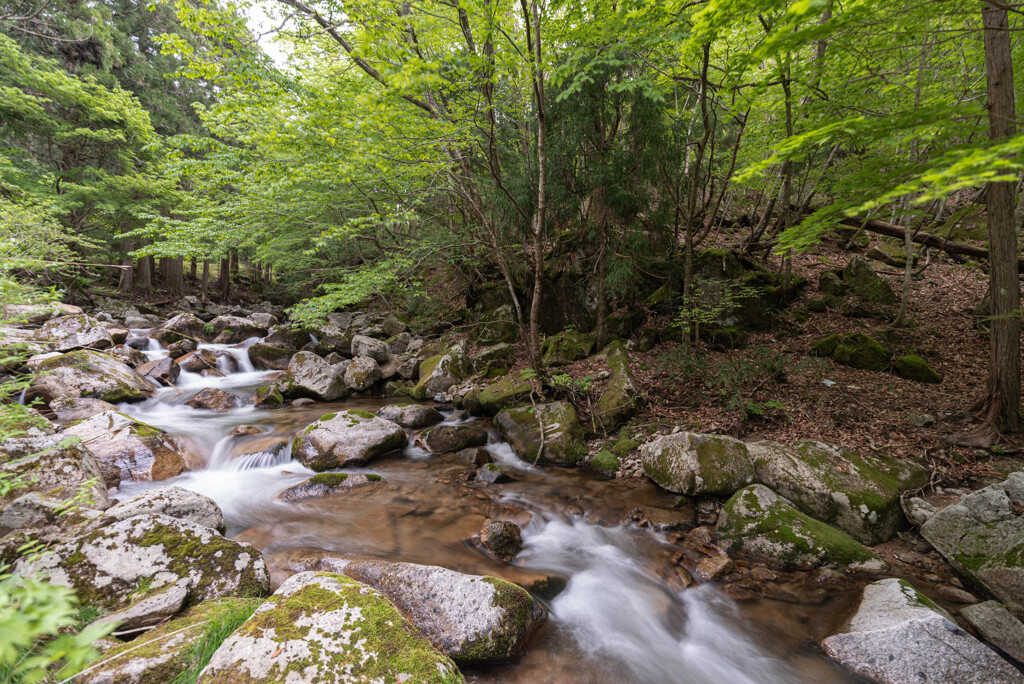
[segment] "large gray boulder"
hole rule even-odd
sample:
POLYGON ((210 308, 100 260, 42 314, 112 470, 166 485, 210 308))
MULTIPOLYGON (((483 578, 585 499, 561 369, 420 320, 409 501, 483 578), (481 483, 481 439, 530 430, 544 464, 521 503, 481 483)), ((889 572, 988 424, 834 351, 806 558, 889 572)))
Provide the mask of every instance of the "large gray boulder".
POLYGON ((55 351, 64 352, 87 348, 104 349, 113 346, 114 342, 109 332, 103 327, 97 319, 84 314, 75 315, 52 318, 45 323, 34 334, 34 339, 48 343, 49 348, 55 351))
POLYGON ((642 402, 639 390, 629 364, 628 357, 622 345, 616 344, 605 350, 604 357, 612 374, 595 407, 594 415, 602 431, 611 432, 627 421, 639 411, 642 402))
POLYGON ((5 440, 0 446, 0 473, 21 481, 24 486, 0 497, 0 508, 29 492, 37 492, 51 499, 61 501, 75 497, 81 491, 91 498, 90 507, 96 509, 105 509, 111 506, 98 460, 86 446, 60 434, 42 437, 5 440))
POLYGON ((861 455, 849 450, 815 441, 808 441, 789 446, 770 441, 762 441, 747 445, 758 480, 780 495, 788 499, 801 511, 819 520, 841 529, 862 543, 872 545, 892 539, 906 523, 900 504, 900 495, 904 492, 921 488, 929 482, 928 472, 918 465, 881 454, 861 455))
POLYGON ((82 420, 106 411, 117 411, 117 406, 101 400, 93 398, 69 397, 52 400, 49 407, 58 421, 66 422, 82 420))
POLYGON ((369 356, 358 356, 345 366, 344 375, 344 381, 348 388, 357 392, 364 392, 382 379, 382 372, 377 362, 369 356))
POLYGON ((886 569, 886 564, 870 550, 843 532, 802 513, 790 502, 763 485, 755 484, 737 491, 725 504, 719 515, 716 530, 720 545, 728 551, 738 552, 768 560, 774 565, 785 568, 809 568, 825 566, 845 567, 877 573, 886 569))
POLYGON ((517 456, 530 463, 538 462, 559 465, 575 465, 587 455, 587 447, 576 410, 571 403, 561 401, 503 410, 498 413, 494 421, 501 435, 510 445, 517 456))
POLYGON ((160 326, 161 330, 174 332, 181 336, 185 336, 198 339, 207 339, 213 336, 207 334, 206 324, 201 319, 190 313, 179 313, 160 326))
POLYGON ((359 490, 374 489, 386 486, 386 482, 380 475, 374 474, 326 472, 316 475, 303 482, 288 488, 281 492, 278 496, 282 501, 300 501, 359 490))
POLYGON ((445 353, 425 359, 421 362, 419 371, 420 379, 414 387, 411 394, 414 399, 421 400, 432 398, 437 394, 446 392, 454 385, 461 383, 471 375, 472 367, 466 355, 466 346, 464 342, 451 346, 445 353))
POLYGON ((828 655, 848 669, 869 680, 886 684, 907 684, 913 682, 942 682, 952 684, 1019 684, 1024 681, 1024 675, 954 623, 948 614, 921 594, 905 580, 887 578, 866 586, 860 604, 854 615, 834 634, 824 639, 822 645, 828 655))
POLYGON ((230 315, 223 315, 215 318, 209 323, 206 329, 214 329, 214 342, 225 344, 234 344, 255 337, 265 337, 268 333, 268 329, 247 318, 230 315))
POLYGON ((983 638, 1019 662, 1024 663, 1024 623, 1017 619, 1001 604, 995 601, 987 601, 963 607, 960 613, 983 638))
POLYGON ((316 471, 363 464, 373 458, 404 447, 408 441, 405 431, 397 424, 361 410, 349 410, 325 415, 302 431, 293 441, 292 456, 308 467, 316 471))
POLYGON ((527 591, 516 585, 494 577, 463 574, 442 567, 398 562, 350 559, 328 554, 319 554, 316 558, 305 560, 304 566, 345 575, 379 590, 443 653, 461 664, 476 664, 511 660, 520 656, 533 632, 546 620, 546 610, 527 591))
POLYGON ((657 438, 639 447, 644 474, 660 486, 670 491, 687 495, 718 495, 727 496, 755 481, 755 471, 746 444, 730 437, 686 432, 678 433, 657 438))
POLYGON ((985 589, 1006 605, 1008 609, 1020 618, 1024 619, 1024 521, 1024 470, 1010 474, 1004 481, 971 493, 931 517, 920 529, 921 534, 945 557, 956 570, 973 583, 985 589))
POLYGON ((126 365, 106 354, 91 350, 80 350, 46 358, 30 364, 36 375, 26 394, 26 400, 40 399, 45 405, 58 398, 95 398, 112 403, 141 401, 154 395, 155 386, 126 365))
POLYGON ((454 664, 431 645, 381 593, 342 575, 304 571, 291 577, 237 630, 222 643, 198 677, 198 684, 251 684, 267 682, 316 682, 322 684, 368 682, 403 682, 429 684, 460 684, 465 680, 454 664))
POLYGON ((351 341, 351 352, 354 357, 366 356, 381 364, 386 363, 389 359, 391 354, 387 342, 363 335, 354 335, 351 341))
POLYGON ((286 398, 309 398, 319 401, 332 401, 348 396, 348 390, 343 377, 337 368, 312 352, 298 352, 290 360, 283 383, 282 392, 286 398))
POLYGON ((52 547, 48 553, 36 558, 19 560, 13 569, 16 574, 44 573, 54 583, 72 588, 82 603, 115 610, 128 606, 143 594, 186 579, 189 587, 189 604, 223 596, 257 597, 269 589, 269 578, 260 553, 250 545, 226 539, 212 528, 192 522, 157 514, 146 514, 119 521, 52 547))
POLYGON ((411 428, 420 428, 429 426, 443 421, 443 416, 433 407, 420 404, 392 404, 381 408, 377 412, 378 416, 396 423, 402 427, 411 428))
POLYGON ((107 411, 67 427, 63 434, 80 438, 95 456, 101 467, 117 467, 122 480, 160 480, 178 475, 186 468, 184 456, 187 451, 185 444, 177 438, 155 427, 135 420, 125 414, 114 411, 107 411))
POLYGON ((225 521, 222 513, 215 501, 199 493, 176 486, 168 486, 150 490, 110 507, 99 517, 89 523, 88 529, 97 529, 111 523, 146 514, 159 514, 174 518, 186 520, 211 528, 222 534, 226 531, 225 521))

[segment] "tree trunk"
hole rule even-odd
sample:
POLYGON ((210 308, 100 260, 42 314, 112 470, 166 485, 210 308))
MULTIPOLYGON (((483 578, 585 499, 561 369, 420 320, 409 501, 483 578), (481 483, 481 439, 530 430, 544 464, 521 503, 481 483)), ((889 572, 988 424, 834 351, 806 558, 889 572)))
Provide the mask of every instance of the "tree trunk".
MULTIPOLYGON (((986 195, 990 252, 990 277, 992 300, 989 371, 986 394, 975 406, 984 419, 983 429, 998 431, 1015 431, 1021 429, 1020 402, 1020 294, 1017 264, 1018 250, 1014 220, 1015 182, 994 182, 988 184, 986 195)), ((982 10, 984 29, 989 125, 989 136, 993 144, 1015 135, 1015 110, 1011 44, 1007 9, 985 4, 982 10)))
POLYGON ((190 260, 190 277, 192 281, 195 281, 197 276, 197 259, 193 256, 190 260))
POLYGON ((220 272, 219 281, 220 297, 221 303, 226 303, 230 295, 230 258, 222 258, 220 261, 220 272))
POLYGON ((168 277, 167 286, 169 293, 173 296, 181 296, 184 289, 184 257, 178 257, 168 260, 168 277))
POLYGON ((127 293, 131 292, 134 282, 134 275, 133 264, 128 254, 133 248, 133 244, 129 243, 125 245, 121 261, 122 267, 120 270, 118 288, 119 292, 127 293))
POLYGON ((541 353, 539 317, 543 292, 544 258, 544 231, 546 220, 546 185, 547 179, 546 124, 544 93, 544 76, 542 56, 540 9, 536 1, 532 2, 528 11, 526 0, 520 0, 527 27, 527 39, 530 50, 533 94, 536 108, 538 173, 536 191, 536 203, 531 224, 531 244, 533 252, 534 281, 529 323, 529 347, 532 366, 540 377, 544 374, 541 353), (531 22, 533 29, 533 40, 530 36, 531 22))
POLYGON ((150 256, 146 256, 139 259, 138 266, 139 273, 138 275, 139 287, 147 294, 152 292, 152 286, 153 258, 150 256))
POLYGON ((208 286, 210 270, 210 263, 208 259, 204 259, 203 262, 202 278, 201 283, 201 300, 205 302, 207 299, 208 286))

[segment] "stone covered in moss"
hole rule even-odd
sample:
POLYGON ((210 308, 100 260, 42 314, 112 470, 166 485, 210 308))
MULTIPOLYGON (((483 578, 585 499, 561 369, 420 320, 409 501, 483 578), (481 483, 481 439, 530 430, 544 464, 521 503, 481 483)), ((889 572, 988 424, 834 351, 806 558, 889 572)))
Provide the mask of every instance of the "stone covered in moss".
POLYGON ((285 377, 282 383, 284 397, 289 399, 300 398, 308 398, 318 401, 332 401, 348 396, 348 389, 344 378, 338 368, 311 352, 298 352, 290 360, 285 377))
POLYGON ((685 432, 659 437, 643 445, 640 449, 640 457, 645 475, 662 487, 673 492, 689 495, 711 494, 716 495, 728 495, 755 481, 754 467, 745 444, 731 437, 685 432))
POLYGON ((144 633, 135 640, 118 645, 104 652, 102 662, 75 677, 74 681, 80 684, 166 684, 193 666, 192 652, 215 626, 234 623, 251 615, 261 603, 260 599, 225 598, 203 602, 190 608, 178 617, 144 633))
POLYGON ((846 668, 870 681, 891 683, 928 682, 1003 684, 1017 684, 1024 679, 1020 673, 996 653, 956 625, 950 615, 902 579, 888 578, 866 585, 857 610, 837 632, 822 641, 822 646, 828 655, 846 668))
POLYGON ((833 358, 838 362, 854 368, 875 371, 886 371, 889 367, 890 352, 879 342, 873 338, 863 333, 851 333, 841 337, 832 352, 833 358))
POLYGON ((833 334, 821 339, 812 345, 809 350, 809 355, 820 357, 830 357, 841 340, 841 336, 837 334, 833 334))
POLYGON ((479 406, 484 413, 492 416, 496 415, 501 411, 529 401, 529 397, 533 389, 533 383, 521 371, 504 377, 498 381, 484 388, 478 396, 479 406))
POLYGON ((146 514, 119 521, 51 548, 51 552, 33 560, 21 560, 15 566, 15 572, 20 574, 45 573, 53 583, 71 587, 82 603, 112 609, 122 608, 153 590, 187 579, 189 586, 189 603, 224 596, 257 597, 269 588, 269 577, 260 553, 250 545, 226 539, 213 529, 188 520, 181 520, 158 514, 146 514))
POLYGON ((984 588, 999 600, 1020 619, 1024 619, 1024 501, 1024 470, 1010 474, 1005 480, 966 495, 957 503, 944 508, 928 520, 921 528, 921 533, 950 563, 960 573, 974 584, 984 588))
POLYGON ((625 350, 621 345, 610 346, 603 355, 612 375, 597 403, 594 412, 599 427, 606 433, 612 431, 630 419, 641 407, 641 398, 625 350))
POLYGON ((259 387, 256 391, 254 397, 254 406, 257 408, 277 408, 283 405, 285 401, 284 396, 276 386, 270 385, 259 387))
POLYGON ((515 321, 515 313, 513 307, 509 304, 504 304, 479 315, 479 322, 470 330, 470 339, 481 346, 489 346, 504 343, 510 344, 515 342, 518 332, 518 328, 515 321))
POLYGON ((296 352, 296 350, 273 346, 263 343, 257 343, 252 345, 247 349, 247 353, 250 360, 254 367, 260 370, 286 370, 292 358, 296 352))
POLYGON ((377 411, 377 416, 396 423, 402 427, 411 428, 423 428, 443 421, 443 416, 434 407, 420 404, 396 403, 383 407, 377 411))
POLYGON ((938 384, 942 382, 942 377, 933 369, 919 356, 912 354, 897 358, 894 364, 894 372, 901 377, 911 380, 924 383, 938 384))
POLYGON ((319 474, 297 485, 290 487, 279 494, 279 498, 285 501, 298 501, 359 490, 379 488, 387 484, 380 475, 373 474, 328 472, 319 474))
POLYGON ((855 255, 849 261, 842 274, 843 283, 858 297, 869 302, 885 305, 894 305, 897 301, 897 297, 888 283, 876 274, 868 261, 859 256, 855 255))
POLYGON ((416 439, 416 443, 432 453, 448 453, 460 451, 465 448, 482 446, 487 443, 488 436, 486 431, 480 428, 469 425, 441 425, 424 430, 416 439))
POLYGON ((107 411, 70 426, 65 431, 65 435, 77 437, 87 444, 102 468, 106 466, 119 469, 121 480, 160 480, 178 475, 186 468, 183 456, 186 451, 185 444, 175 437, 155 427, 135 420, 123 413, 112 411, 107 411))
POLYGON ((37 492, 53 500, 62 501, 76 496, 81 490, 92 498, 91 508, 107 509, 110 503, 100 467, 94 455, 83 445, 62 435, 5 440, 0 446, 0 474, 14 478, 20 478, 25 486, 0 495, 0 509, 15 499, 30 492, 37 492))
MULTIPOLYGON (((208 334, 206 325, 201 319, 190 313, 179 313, 160 326, 160 330, 171 331, 190 338, 211 340, 214 335, 208 334)), ((216 331, 211 327, 208 332, 215 334, 216 331)))
POLYGON ((477 371, 482 371, 494 369, 506 369, 510 366, 514 356, 514 351, 511 345, 506 343, 501 343, 494 345, 485 347, 479 350, 472 358, 473 364, 477 371))
POLYGON ((576 411, 571 403, 562 401, 503 410, 495 418, 495 422, 502 436, 510 445, 518 457, 533 464, 541 454, 539 462, 560 465, 574 465, 587 455, 587 448, 576 411), (543 426, 543 452, 541 453, 541 426, 543 426))
POLYGON ((325 415, 302 431, 293 441, 292 449, 293 457, 308 467, 316 471, 363 464, 376 457, 406 446, 407 438, 405 431, 397 424, 361 410, 348 410, 325 415))
POLYGON ((353 683, 357 682, 454 684, 463 683, 464 679, 454 664, 431 645, 381 593, 340 574, 303 572, 290 577, 236 632, 223 642, 197 680, 200 684, 283 684, 292 682, 353 683))
POLYGON ((50 350, 63 352, 86 348, 105 349, 113 346, 114 342, 108 330, 103 327, 97 319, 84 314, 53 317, 33 334, 34 339, 47 342, 50 350))
POLYGON ((542 345, 543 364, 551 366, 566 365, 589 356, 593 349, 595 342, 594 337, 572 329, 568 329, 545 339, 542 345))
POLYGON ((755 484, 737 491, 725 504, 719 516, 717 530, 720 545, 727 550, 766 559, 783 568, 810 568, 824 566, 850 567, 872 571, 882 571, 887 566, 874 553, 843 532, 802 513, 790 502, 763 485, 755 484))
POLYGON ((159 514, 178 519, 188 520, 213 529, 222 534, 227 530, 222 512, 216 502, 204 495, 178 486, 168 486, 152 489, 117 503, 87 525, 84 529, 91 531, 115 522, 146 514, 159 514))
POLYGON ((268 334, 268 329, 247 318, 230 315, 224 315, 214 318, 204 327, 204 331, 213 331, 213 339, 216 343, 225 344, 235 344, 255 337, 262 338, 268 334))
POLYGON ((452 346, 442 354, 425 359, 420 365, 420 378, 410 394, 414 399, 421 400, 432 398, 437 394, 445 392, 453 385, 463 382, 472 372, 471 366, 466 355, 466 347, 464 342, 452 346))
POLYGON ((789 500, 803 513, 841 529, 862 543, 872 545, 893 539, 906 522, 900 504, 901 493, 922 487, 928 483, 929 475, 925 469, 910 462, 880 454, 861 455, 849 450, 810 440, 789 447, 768 440, 747 445, 759 481, 789 500))
POLYGON ((602 450, 591 459, 590 466, 608 475, 613 474, 621 468, 621 464, 619 458, 614 454, 607 450, 602 450))
POLYGON ((111 403, 132 402, 149 399, 154 393, 156 387, 125 364, 106 354, 91 350, 81 350, 46 358, 31 365, 36 375, 26 394, 26 400, 40 399, 45 405, 57 398, 76 397, 97 398, 111 403))
POLYGON ((357 356, 348 364, 344 368, 344 383, 351 390, 357 392, 366 392, 383 378, 382 370, 376 360, 368 356, 357 356))

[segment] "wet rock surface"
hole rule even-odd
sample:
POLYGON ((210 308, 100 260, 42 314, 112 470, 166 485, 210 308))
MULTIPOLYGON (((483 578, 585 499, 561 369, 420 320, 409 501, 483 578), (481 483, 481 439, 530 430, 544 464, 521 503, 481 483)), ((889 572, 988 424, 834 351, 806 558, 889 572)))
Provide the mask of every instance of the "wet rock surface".
POLYGON ((184 453, 186 449, 179 439, 155 427, 139 422, 120 412, 107 411, 67 427, 64 434, 80 438, 94 455, 99 463, 115 467, 120 470, 121 480, 162 480, 177 475, 185 469, 184 453))
POLYGON ((322 416, 319 420, 303 430, 293 443, 293 456, 309 468, 319 471, 365 463, 373 458, 405 446, 408 440, 405 431, 396 424, 367 412, 355 409, 322 416))

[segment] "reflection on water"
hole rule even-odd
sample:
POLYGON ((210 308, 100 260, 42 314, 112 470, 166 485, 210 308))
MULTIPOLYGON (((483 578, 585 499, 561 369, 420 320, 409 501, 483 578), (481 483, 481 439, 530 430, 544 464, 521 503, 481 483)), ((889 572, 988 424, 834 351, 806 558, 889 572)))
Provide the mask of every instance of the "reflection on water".
MULTIPOLYGON (((346 408, 372 410, 396 401, 368 397, 274 410, 255 410, 251 405, 256 387, 272 382, 279 372, 254 370, 246 354, 251 339, 238 346, 202 344, 201 348, 224 351, 234 357, 239 370, 221 377, 182 372, 175 387, 163 388, 149 401, 120 407, 126 414, 188 439, 206 467, 162 482, 124 482, 118 494, 124 498, 144 489, 175 484, 209 496, 222 507, 230 534, 263 550, 276 582, 311 550, 441 565, 463 572, 494 575, 529 586, 541 579, 562 578, 566 588, 549 602, 551 619, 519 663, 467 671, 469 682, 622 684, 626 683, 855 682, 818 653, 810 637, 830 619, 827 608, 761 601, 738 604, 708 585, 676 593, 665 586, 653 569, 668 564, 676 548, 662 535, 620 524, 627 512, 638 506, 687 519, 693 512, 676 508, 678 498, 648 483, 600 480, 577 469, 537 468, 521 461, 485 421, 446 411, 446 424, 474 421, 491 435, 487 448, 513 481, 488 488, 472 482, 474 467, 454 454, 436 455, 414 446, 347 471, 382 474, 386 487, 298 502, 282 502, 277 494, 314 474, 291 458, 290 443, 295 434, 322 415, 346 408), (487 518, 509 518, 524 527, 525 548, 513 565, 505 565, 478 551, 469 540, 487 518), (240 407, 221 413, 188 407, 184 401, 206 386, 220 389, 238 397, 240 407), (239 424, 258 427, 239 437, 231 433, 239 424)), ((151 360, 167 354, 157 346, 144 352, 151 360)))

